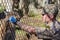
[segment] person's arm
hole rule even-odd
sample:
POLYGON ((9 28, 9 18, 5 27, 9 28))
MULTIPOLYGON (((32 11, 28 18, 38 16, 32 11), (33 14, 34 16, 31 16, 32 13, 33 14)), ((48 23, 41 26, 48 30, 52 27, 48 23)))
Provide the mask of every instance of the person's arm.
POLYGON ((35 28, 32 26, 27 25, 22 23, 18 21, 16 23, 21 29, 26 31, 30 33, 35 33, 35 28))
POLYGON ((9 22, 10 22, 19 26, 20 29, 21 27, 21 29, 31 33, 34 33, 35 32, 35 28, 31 26, 24 24, 19 21, 18 22, 14 16, 12 16, 9 18, 9 22))
POLYGON ((9 18, 9 22, 13 23, 17 25, 22 29, 28 32, 33 33, 40 32, 45 30, 45 28, 41 27, 35 27, 24 24, 19 21, 18 22, 14 16, 12 16, 9 18))
MULTIPOLYGON (((44 32, 47 29, 42 27, 33 27, 33 26, 29 26, 29 25, 27 25, 20 22, 20 21, 17 21, 14 17, 10 17, 9 21, 19 26, 21 29, 26 31, 32 34, 33 33, 33 34, 36 34, 37 36, 38 37, 41 38, 41 36, 40 35, 42 35, 43 37, 42 38, 44 38, 44 36, 45 35, 44 32), (42 33, 42 34, 41 34, 42 33)), ((46 33, 46 32, 45 32, 46 33)))

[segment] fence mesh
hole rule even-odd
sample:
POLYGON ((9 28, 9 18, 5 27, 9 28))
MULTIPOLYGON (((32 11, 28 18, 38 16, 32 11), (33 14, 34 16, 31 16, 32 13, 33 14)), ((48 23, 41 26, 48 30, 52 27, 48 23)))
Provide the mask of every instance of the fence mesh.
MULTIPOLYGON (((13 24, 6 21, 8 19, 8 18, 6 17, 14 15, 13 12, 11 12, 13 8, 12 9, 13 5, 13 1, 11 0, 0 0, 0 6, 2 6, 7 12, 12 13, 5 17, 7 18, 7 19, 0 19, 0 40, 28 40, 27 35, 26 37, 26 32, 22 30, 21 30, 18 28, 13 24)), ((16 13, 15 17, 17 15, 16 13)))
MULTIPOLYGON (((20 30, 20 28, 18 26, 6 21, 10 16, 12 16, 12 15, 15 16, 16 18, 19 19, 22 23, 27 24, 27 25, 37 26, 40 27, 40 26, 45 26, 44 23, 42 23, 40 18, 41 18, 40 14, 38 16, 32 12, 30 11, 31 14, 29 16, 32 16, 32 17, 24 17, 20 20, 19 18, 20 18, 19 14, 17 14, 18 12, 16 12, 14 11, 14 12, 11 11, 16 10, 18 9, 19 3, 17 2, 17 0, 14 1, 14 0, 0 0, 0 6, 2 6, 7 11, 8 14, 8 16, 7 15, 5 19, 0 19, 0 40, 29 40, 28 38, 29 38, 29 37, 27 37, 27 35, 29 33, 25 32, 26 31, 20 30), (14 6, 17 6, 17 8, 16 7, 14 8, 14 6), (16 1, 17 3, 15 3, 16 1), (14 13, 16 13, 14 14, 14 13), (14 3, 15 3, 15 4, 14 3), (33 16, 34 16, 34 17, 33 16), (36 17, 35 16, 36 16, 36 17)), ((25 12, 24 10, 24 8, 23 8, 24 6, 27 6, 28 5, 29 6, 29 4, 24 5, 24 3, 22 3, 22 0, 21 0, 20 9, 22 9, 24 12, 21 12, 21 10, 19 10, 20 11, 20 14, 25 12), (21 7, 23 7, 21 8, 21 7), (22 5, 23 4, 23 5, 22 5)), ((36 36, 33 35, 30 37, 30 40, 38 40, 38 38, 36 36)), ((34 2, 32 2, 31 6, 32 5, 32 9, 31 10, 33 10, 33 4, 34 4, 34 2)), ((27 8, 25 7, 26 10, 28 11, 29 9, 27 10, 27 8)), ((35 11, 37 11, 36 9, 34 9, 35 11)), ((39 11, 39 9, 38 10, 39 11)), ((26 12, 27 13, 27 12, 26 12)), ((30 35, 29 35, 30 36, 30 35)))

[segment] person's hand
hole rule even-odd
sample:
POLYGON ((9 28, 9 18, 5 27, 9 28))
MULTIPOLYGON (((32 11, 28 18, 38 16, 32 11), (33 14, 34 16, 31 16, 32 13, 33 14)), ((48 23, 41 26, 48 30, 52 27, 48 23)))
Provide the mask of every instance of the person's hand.
POLYGON ((26 29, 26 30, 31 33, 35 33, 35 28, 30 26, 28 26, 24 28, 26 29))

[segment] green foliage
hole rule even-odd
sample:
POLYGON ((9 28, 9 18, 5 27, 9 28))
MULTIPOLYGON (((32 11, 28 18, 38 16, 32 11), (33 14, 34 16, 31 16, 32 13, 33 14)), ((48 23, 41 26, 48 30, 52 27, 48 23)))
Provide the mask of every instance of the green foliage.
POLYGON ((22 30, 17 30, 16 28, 16 34, 20 34, 18 35, 22 36, 26 35, 26 32, 22 30))
POLYGON ((0 13, 4 11, 4 7, 2 6, 0 6, 0 13))
POLYGON ((30 11, 28 15, 30 17, 35 17, 37 15, 32 11, 30 11))
POLYGON ((28 25, 37 26, 35 27, 39 26, 37 27, 42 27, 49 28, 49 26, 46 26, 45 23, 42 22, 41 15, 38 15, 34 17, 22 18, 20 21, 28 25))

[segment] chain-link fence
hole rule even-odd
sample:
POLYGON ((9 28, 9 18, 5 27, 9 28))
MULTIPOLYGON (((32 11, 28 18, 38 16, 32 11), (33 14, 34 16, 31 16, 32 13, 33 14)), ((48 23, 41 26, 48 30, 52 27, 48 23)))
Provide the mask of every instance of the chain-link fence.
MULTIPOLYGON (((18 12, 14 12, 12 10, 16 10, 17 11, 18 7, 19 6, 18 3, 19 1, 17 2, 17 0, 0 0, 0 6, 2 8, 3 7, 4 9, 2 9, 6 11, 7 14, 9 15, 6 15, 6 17, 4 19, 0 19, 0 40, 28 40, 28 38, 27 39, 26 32, 24 32, 23 30, 20 30, 18 27, 16 27, 17 26, 7 21, 10 16, 12 16, 12 15, 15 16, 18 19, 18 18, 21 18, 18 16, 18 12), (14 8, 15 5, 16 9, 14 8), (15 3, 16 1, 17 3, 15 3), (14 3, 15 3, 15 4, 14 3)), ((5 15, 2 15, 2 17, 5 15)))
MULTIPOLYGON (((0 11, 2 11, 2 9, 1 8, 5 8, 3 10, 5 10, 8 14, 4 19, 0 19, 0 40, 15 40, 16 39, 16 40, 19 40, 18 38, 15 38, 16 36, 15 36, 15 27, 14 27, 15 25, 13 25, 12 23, 7 22, 7 20, 9 16, 15 15, 16 16, 16 14, 14 14, 13 12, 11 12, 12 11, 13 1, 12 0, 0 0, 0 8, 1 10, 0 11)), ((4 15, 2 15, 2 18, 4 15)), ((19 16, 17 15, 17 16, 19 16)), ((2 14, 3 14, 3 13, 2 14)), ((0 16, 1 17, 1 16, 0 16)), ((17 35, 18 35, 18 34, 17 35)))
POLYGON ((12 9, 12 4, 13 4, 12 0, 0 0, 0 5, 5 6, 3 7, 7 10, 6 11, 10 12, 12 9))
MULTIPOLYGON (((17 13, 22 10, 19 10, 19 8, 24 10, 23 8, 25 7, 26 10, 28 11, 27 9, 26 6, 28 7, 30 5, 26 3, 26 5, 24 5, 24 3, 22 3, 22 0, 19 2, 19 0, 0 0, 0 6, 2 6, 4 9, 8 14, 5 19, 0 19, 0 40, 29 40, 28 38, 29 38, 29 37, 27 37, 27 35, 26 36, 27 32, 23 31, 23 30, 20 30, 20 28, 15 25, 7 21, 6 21, 10 16, 12 16, 12 15, 15 16, 18 19, 20 20, 19 18, 21 17, 17 13), (15 12, 15 11, 18 11, 18 12, 15 12), (14 11, 14 10, 16 10, 14 11), (21 2, 21 3, 20 2, 21 2), (19 3, 20 3, 20 4, 19 3), (22 4, 23 4, 23 5, 22 4), (21 8, 22 7, 22 8, 21 8), (19 10, 19 11, 18 11, 19 10), (14 12, 13 11, 14 11, 14 12)), ((40 16, 35 17, 35 18, 33 17, 32 19, 31 17, 22 18, 21 21, 26 24, 34 26, 35 25, 36 26, 37 25, 37 26, 41 26, 42 25, 42 22, 41 23, 40 16), (39 19, 38 18, 39 18, 39 19), (33 23, 32 23, 33 22, 33 23)), ((30 37, 30 38, 32 38, 32 39, 30 39, 30 40, 38 40, 38 38, 37 37, 34 37, 34 35, 30 37), (33 38, 34 37, 34 38, 33 38)), ((35 16, 32 14, 33 12, 31 12, 31 14, 32 16, 35 16)), ((32 2, 34 4, 34 2, 32 2)), ((19 12, 22 13, 22 12, 19 12)), ((25 11, 24 11, 25 12, 25 11)), ((26 13, 27 13, 27 12, 26 13)), ((30 35, 29 35, 30 36, 30 35)))

